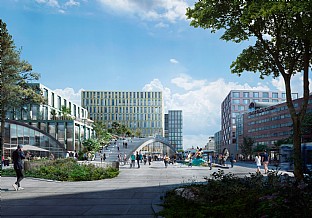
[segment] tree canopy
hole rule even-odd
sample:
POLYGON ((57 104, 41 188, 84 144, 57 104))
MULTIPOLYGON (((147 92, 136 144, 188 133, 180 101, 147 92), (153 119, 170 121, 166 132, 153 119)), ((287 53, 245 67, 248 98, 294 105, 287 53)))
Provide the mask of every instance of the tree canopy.
POLYGON ((0 142, 1 146, 1 152, 2 152, 4 136, 4 128, 6 113, 13 108, 22 106, 29 103, 42 102, 43 98, 40 90, 36 89, 34 86, 30 86, 28 82, 34 80, 39 80, 39 74, 32 72, 32 66, 26 61, 20 59, 21 50, 17 50, 14 44, 12 37, 8 32, 5 21, 4 23, 2 19, 0 19, 0 85, 0 98, 1 106, 0 104, 1 124, 1 138, 0 142))
POLYGON ((260 74, 260 78, 267 76, 277 77, 282 76, 285 84, 287 105, 292 118, 294 135, 295 176, 299 179, 303 178, 303 169, 301 160, 301 137, 300 126, 306 112, 309 95, 309 69, 311 68, 312 24, 312 1, 308 0, 297 1, 285 0, 224 0, 220 1, 216 0, 200 0, 194 4, 194 8, 188 8, 186 15, 191 21, 191 26, 209 29, 214 33, 218 30, 223 30, 221 40, 232 41, 238 43, 246 40, 250 40, 250 46, 243 50, 236 60, 231 63, 231 72, 240 76, 244 72, 248 71, 260 74), (303 103, 297 111, 295 108, 292 100, 292 89, 290 84, 291 78, 297 73, 302 73, 303 77, 303 103))

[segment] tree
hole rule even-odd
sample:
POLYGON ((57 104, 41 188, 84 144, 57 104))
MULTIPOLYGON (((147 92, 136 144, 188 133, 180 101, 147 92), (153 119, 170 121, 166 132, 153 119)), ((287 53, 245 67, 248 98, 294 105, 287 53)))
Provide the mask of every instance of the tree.
POLYGON ((34 80, 39 80, 39 74, 32 72, 32 66, 26 61, 20 59, 21 50, 16 50, 12 37, 8 32, 5 22, 0 19, 0 86, 0 95, 1 133, 1 138, 0 142, 1 148, 1 157, 3 149, 4 141, 5 120, 7 112, 15 108, 20 107, 29 103, 40 103, 44 101, 41 91, 34 86, 32 86, 27 82, 34 80))
POLYGON ((248 137, 244 137, 243 140, 243 144, 240 145, 241 152, 244 156, 245 158, 250 156, 251 154, 252 156, 252 150, 254 142, 254 140, 252 138, 248 137))
POLYGON ((93 154, 100 150, 101 145, 100 144, 98 140, 96 139, 91 138, 87 139, 82 142, 83 148, 83 152, 87 153, 88 152, 89 152, 93 154))
POLYGON ((99 121, 95 122, 94 122, 93 126, 94 132, 95 130, 97 140, 98 140, 102 147, 103 146, 107 144, 108 144, 112 137, 112 136, 108 131, 104 123, 99 121))
POLYGON ((71 116, 71 109, 70 108, 65 106, 64 104, 61 108, 61 112, 62 116, 64 116, 65 119, 72 119, 71 116))
POLYGON ((194 8, 187 8, 187 16, 191 21, 190 25, 196 27, 209 28, 213 34, 218 30, 224 30, 221 39, 238 43, 247 40, 254 41, 254 44, 243 50, 242 52, 231 65, 231 72, 240 76, 243 72, 247 71, 259 73, 261 79, 272 74, 273 78, 282 76, 285 84, 287 105, 290 113, 293 125, 294 157, 294 175, 299 180, 303 179, 303 170, 301 154, 301 138, 300 125, 306 113, 309 95, 309 69, 311 65, 312 27, 312 1, 308 0, 296 1, 282 0, 225 0, 221 1, 211 0, 201 0, 196 2, 194 8), (303 73, 303 102, 297 110, 295 109, 292 98, 291 79, 297 73, 303 73))

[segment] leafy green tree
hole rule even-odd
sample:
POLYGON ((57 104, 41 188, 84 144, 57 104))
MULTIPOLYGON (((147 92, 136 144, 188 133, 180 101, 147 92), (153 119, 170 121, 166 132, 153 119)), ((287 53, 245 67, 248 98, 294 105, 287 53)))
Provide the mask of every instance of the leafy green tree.
POLYGON ((91 152, 93 154, 98 151, 99 151, 101 146, 98 140, 96 139, 91 138, 84 140, 82 143, 83 147, 83 151, 86 152, 91 152))
POLYGON ((24 105, 31 103, 39 103, 44 101, 43 97, 40 90, 33 86, 29 85, 29 81, 35 80, 39 80, 39 74, 32 72, 32 66, 26 61, 20 59, 21 50, 16 50, 12 37, 8 32, 5 22, 0 18, 0 84, 0 95, 1 133, 1 138, 0 142, 1 148, 1 157, 4 143, 4 130, 6 114, 9 111, 15 108, 20 108, 24 105))
POLYGON ((243 139, 243 143, 239 146, 241 150, 241 152, 245 158, 251 156, 253 151, 253 147, 254 141, 252 138, 248 137, 244 137, 243 139))
POLYGON ((239 0, 224 0, 220 1, 212 0, 201 0, 196 2, 194 8, 187 8, 187 16, 191 21, 191 26, 209 29, 214 33, 218 30, 224 30, 220 39, 240 43, 246 40, 255 43, 244 50, 231 65, 231 72, 240 76, 243 72, 247 71, 259 73, 261 79, 272 74, 273 78, 282 76, 285 85, 287 105, 290 113, 293 125, 294 157, 294 174, 297 179, 303 180, 303 170, 301 154, 301 133, 300 129, 301 123, 306 113, 309 95, 309 68, 311 67, 312 25, 312 1, 308 0, 297 1, 279 0, 251 0, 247 1, 239 0), (292 97, 291 78, 297 73, 303 73, 303 104, 296 110, 294 106, 292 97))
POLYGON ((105 124, 103 122, 97 121, 98 122, 94 122, 93 126, 94 132, 95 130, 97 140, 98 140, 101 145, 102 146, 106 146, 104 145, 108 144, 112 137, 112 136, 108 131, 105 124))
POLYGON ((71 109, 70 108, 65 106, 64 104, 61 108, 61 112, 62 116, 63 116, 67 119, 72 119, 71 116, 71 109))

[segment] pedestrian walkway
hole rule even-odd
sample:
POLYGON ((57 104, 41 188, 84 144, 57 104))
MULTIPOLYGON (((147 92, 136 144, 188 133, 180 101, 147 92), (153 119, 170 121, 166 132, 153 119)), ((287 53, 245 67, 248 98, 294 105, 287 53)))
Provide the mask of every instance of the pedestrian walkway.
MULTIPOLYGON (((218 168, 214 168, 210 170, 206 167, 189 166, 179 164, 170 165, 166 169, 163 162, 152 162, 152 166, 141 164, 141 169, 135 168, 130 169, 129 165, 121 166, 119 176, 115 178, 96 181, 76 182, 61 182, 42 179, 30 178, 25 178, 21 183, 25 190, 19 191, 15 191, 12 186, 15 181, 14 177, 1 177, 1 218, 8 217, 93 217, 151 218, 155 217, 154 212, 159 209, 160 197, 168 190, 181 185, 196 182, 205 182, 205 177, 218 170, 218 168)), ((255 171, 255 169, 241 166, 234 166, 234 168, 224 169, 225 173, 230 172, 243 176, 255 171)))

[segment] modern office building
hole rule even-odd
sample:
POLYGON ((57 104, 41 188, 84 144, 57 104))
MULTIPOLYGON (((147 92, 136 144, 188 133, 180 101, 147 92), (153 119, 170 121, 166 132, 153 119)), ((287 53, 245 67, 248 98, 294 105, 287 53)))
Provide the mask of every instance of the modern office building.
MULTIPOLYGON (((23 123, 23 125, 18 125, 39 133, 47 134, 59 142, 65 150, 71 151, 75 150, 80 151, 83 140, 90 138, 94 134, 92 126, 93 121, 88 118, 88 111, 80 106, 61 96, 56 94, 56 93, 43 85, 39 83, 33 83, 32 86, 37 86, 41 91, 45 99, 45 104, 28 104, 22 105, 18 108, 13 109, 7 113, 6 118, 10 120, 14 120, 17 122, 23 123)), ((15 123, 13 125, 8 122, 6 128, 6 139, 5 147, 16 147, 18 143, 19 143, 41 146, 39 147, 49 150, 49 147, 45 146, 44 143, 38 143, 28 139, 29 132, 18 129, 18 133, 15 133, 15 123), (19 139, 25 134, 24 141, 19 139)))
MULTIPOLYGON (((284 140, 292 136, 293 133, 291 116, 290 115, 286 102, 278 104, 265 106, 264 104, 260 104, 256 102, 252 102, 249 106, 251 112, 244 113, 239 121, 237 138, 238 144, 243 144, 243 137, 249 138, 253 138, 255 146, 260 145, 265 145, 270 148, 274 148, 274 144, 279 140, 284 140)), ((302 142, 312 142, 312 131, 302 135, 302 142)), ((298 99, 294 100, 294 105, 297 110, 300 108, 303 98, 298 99)), ((312 113, 312 95, 310 94, 308 106, 307 113, 312 113)))
POLYGON ((177 150, 183 150, 183 136, 182 132, 183 128, 183 123, 182 110, 169 110, 167 115, 166 113, 165 116, 165 138, 167 138, 171 145, 177 150))
POLYGON ((219 131, 214 134, 215 148, 216 153, 219 153, 217 154, 221 153, 221 146, 222 142, 221 144, 222 140, 221 131, 219 131))
POLYGON ((163 99, 162 92, 146 92, 142 91, 138 92, 126 91, 82 91, 81 98, 82 106, 88 110, 90 117, 93 121, 102 121, 109 129, 112 125, 112 123, 116 122, 126 126, 134 132, 139 132, 141 137, 155 136, 159 135, 164 136, 163 121, 164 121, 163 114, 163 99))
MULTIPOLYGON (((227 96, 222 103, 221 108, 221 134, 222 138, 221 145, 221 150, 227 149, 232 154, 237 155, 238 150, 238 146, 236 134, 236 117, 243 114, 243 113, 248 112, 250 103, 252 102, 256 102, 271 103, 276 104, 280 102, 284 102, 286 98, 286 93, 279 91, 271 91, 249 90, 231 90, 227 96)), ((292 95, 293 99, 297 99, 299 94, 295 93, 292 95)))

